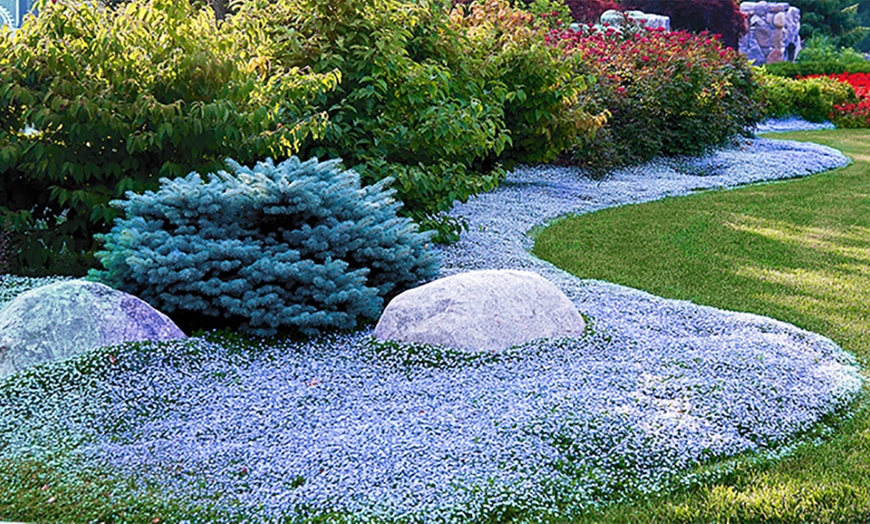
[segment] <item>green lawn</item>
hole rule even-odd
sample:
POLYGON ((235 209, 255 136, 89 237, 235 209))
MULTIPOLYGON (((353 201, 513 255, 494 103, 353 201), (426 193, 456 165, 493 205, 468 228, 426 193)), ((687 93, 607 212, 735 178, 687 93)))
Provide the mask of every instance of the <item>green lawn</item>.
MULTIPOLYGON (((726 309, 752 312, 780 319, 827 336, 858 357, 864 368, 870 366, 870 130, 836 130, 793 133, 776 137, 829 144, 853 158, 854 165, 804 179, 756 185, 730 191, 710 192, 613 209, 561 220, 536 237, 535 254, 580 277, 600 279, 642 289, 661 296, 682 299, 726 309)), ((686 493, 615 506, 587 517, 592 522, 870 522, 870 390, 867 386, 858 416, 844 423, 832 437, 818 446, 803 446, 792 456, 764 470, 748 467, 722 483, 706 486, 686 493)))

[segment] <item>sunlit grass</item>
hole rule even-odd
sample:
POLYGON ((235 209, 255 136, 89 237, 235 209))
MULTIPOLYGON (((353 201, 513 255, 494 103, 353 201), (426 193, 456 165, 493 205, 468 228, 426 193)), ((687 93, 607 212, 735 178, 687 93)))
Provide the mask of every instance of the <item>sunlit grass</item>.
MULTIPOLYGON (((865 367, 870 365, 870 130, 833 130, 784 134, 776 138, 811 141, 839 148, 856 162, 848 167, 804 179, 757 185, 730 191, 705 193, 613 209, 560 221, 536 237, 535 253, 578 276, 616 282, 667 297, 770 316, 828 336, 856 356, 865 367)), ((766 469, 749 468, 721 482, 682 493, 612 506, 588 516, 588 522, 870 522, 870 414, 866 389, 860 412, 820 445, 800 447, 795 454, 766 469)))

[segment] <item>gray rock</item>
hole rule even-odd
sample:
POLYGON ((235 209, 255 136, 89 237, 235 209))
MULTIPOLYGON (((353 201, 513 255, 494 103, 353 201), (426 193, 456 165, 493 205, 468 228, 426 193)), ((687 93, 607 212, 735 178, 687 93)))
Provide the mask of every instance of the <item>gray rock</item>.
POLYGON ((631 10, 623 12, 616 10, 606 10, 599 18, 601 24, 606 24, 616 27, 620 27, 624 20, 624 14, 639 24, 650 29, 663 29, 666 31, 670 31, 670 18, 667 16, 649 13, 645 13, 641 11, 631 10))
POLYGON ((772 37, 770 29, 766 27, 757 27, 754 33, 755 38, 761 48, 771 47, 772 43, 772 37))
POLYGON ((786 13, 784 12, 778 12, 773 18, 773 25, 778 28, 784 28, 787 22, 786 13))
POLYGON ((511 270, 486 270, 463 273, 440 279, 398 295, 390 302, 375 328, 375 336, 380 339, 441 345, 475 351, 497 351, 538 339, 580 336, 585 328, 585 322, 571 302, 556 286, 535 273, 511 270))
POLYGON ((185 338, 184 333, 165 315, 138 298, 99 283, 77 280, 70 280, 35 288, 19 295, 0 310, 0 379, 40 362, 64 359, 96 348, 125 342, 185 338))
POLYGON ((748 59, 756 65, 778 62, 784 60, 792 61, 796 59, 801 47, 799 35, 800 27, 800 11, 784 2, 769 3, 763 2, 742 2, 739 9, 749 20, 748 32, 740 39, 739 50, 746 55, 748 59))
POLYGON ((757 41, 748 34, 743 36, 740 41, 740 49, 754 65, 763 65, 766 60, 766 55, 759 45, 757 41))

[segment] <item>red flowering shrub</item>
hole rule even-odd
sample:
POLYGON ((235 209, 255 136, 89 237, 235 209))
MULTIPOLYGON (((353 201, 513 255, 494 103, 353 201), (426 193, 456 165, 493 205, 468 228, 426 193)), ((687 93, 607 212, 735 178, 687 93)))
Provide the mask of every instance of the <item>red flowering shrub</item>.
POLYGON ((836 75, 824 75, 830 78, 846 83, 852 86, 858 98, 858 103, 835 104, 830 117, 831 121, 839 127, 852 128, 870 128, 870 73, 843 73, 836 75))
POLYGON ((584 93, 587 112, 609 112, 608 122, 592 141, 582 145, 576 152, 575 161, 590 167, 599 166, 610 167, 644 161, 659 155, 699 154, 741 133, 761 118, 760 107, 753 97, 756 86, 748 61, 734 50, 724 47, 719 40, 704 33, 697 35, 681 32, 652 31, 628 24, 622 32, 609 28, 602 33, 590 28, 578 33, 569 31, 550 32, 549 43, 563 47, 565 53, 577 58, 577 74, 594 76, 599 80, 584 93))

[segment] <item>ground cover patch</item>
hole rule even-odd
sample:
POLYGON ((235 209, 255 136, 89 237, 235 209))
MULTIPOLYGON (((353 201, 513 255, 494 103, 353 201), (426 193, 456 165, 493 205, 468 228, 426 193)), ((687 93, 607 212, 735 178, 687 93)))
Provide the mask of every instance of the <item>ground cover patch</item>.
POLYGON ((531 343, 497 355, 449 354, 426 360, 375 342, 367 332, 302 342, 266 341, 219 334, 160 344, 138 343, 100 349, 70 360, 30 368, 0 384, 0 458, 6 467, 1 509, 15 519, 39 521, 177 519, 269 522, 279 514, 304 523, 338 516, 347 521, 433 522, 444 521, 500 522, 514 517, 551 519, 606 502, 629 498, 682 481, 678 471, 746 450, 764 456, 788 444, 792 433, 819 430, 814 422, 822 411, 848 403, 851 387, 829 383, 825 369, 851 374, 837 347, 820 340, 807 344, 813 353, 804 359, 775 344, 780 337, 802 337, 770 325, 771 339, 754 337, 755 344, 741 344, 747 325, 716 326, 718 338, 728 341, 717 349, 696 346, 696 340, 659 348, 625 334, 589 331, 583 338, 531 343), (797 371, 814 376, 797 391, 776 379, 797 371))
MULTIPOLYGON (((790 133, 782 138, 812 141, 841 149, 855 161, 851 166, 801 180, 757 185, 726 192, 708 193, 619 208, 563 220, 536 237, 535 253, 580 277, 606 280, 646 290, 661 296, 684 299, 732 310, 749 311, 777 318, 828 336, 856 356, 866 366, 870 357, 870 289, 867 278, 870 260, 870 162, 870 134, 859 129, 790 133)), ((585 517, 589 522, 707 522, 711 521, 754 522, 866 522, 870 512, 870 415, 863 403, 860 412, 819 445, 801 447, 791 456, 766 468, 749 468, 725 480, 692 489, 683 494, 615 505, 585 517)))
POLYGON ((580 518, 591 510, 621 500, 644 501, 643 493, 677 490, 755 470, 794 450, 793 434, 812 439, 827 434, 831 411, 848 404, 859 384, 848 356, 827 339, 772 320, 665 300, 639 291, 575 279, 526 253, 523 231, 588 193, 584 206, 614 205, 614 198, 632 200, 684 192, 701 184, 716 187, 776 176, 798 176, 846 160, 835 152, 798 144, 760 141, 714 155, 737 163, 719 176, 682 175, 665 164, 649 164, 647 171, 616 174, 614 182, 579 179, 547 166, 515 173, 504 188, 460 207, 471 224, 468 237, 443 254, 449 272, 467 263, 534 268, 558 284, 588 316, 592 329, 583 341, 533 343, 500 358, 478 359, 424 348, 414 355, 395 345, 372 351, 362 333, 304 345, 280 340, 240 345, 237 338, 197 339, 178 344, 108 348, 90 356, 25 372, 4 388, 0 417, 7 425, 6 463, 15 465, 5 486, 11 519, 53 521, 86 514, 90 520, 268 520, 276 515, 293 515, 299 520, 480 521, 580 518), (115 506, 78 493, 95 494, 94 481, 113 493, 126 517, 103 517, 115 506), (739 163, 759 156, 769 160, 753 171, 739 163), (660 182, 647 185, 651 170, 656 171, 660 182), (719 461, 745 450, 751 455, 719 461), (46 504, 26 504, 42 497, 46 504))

